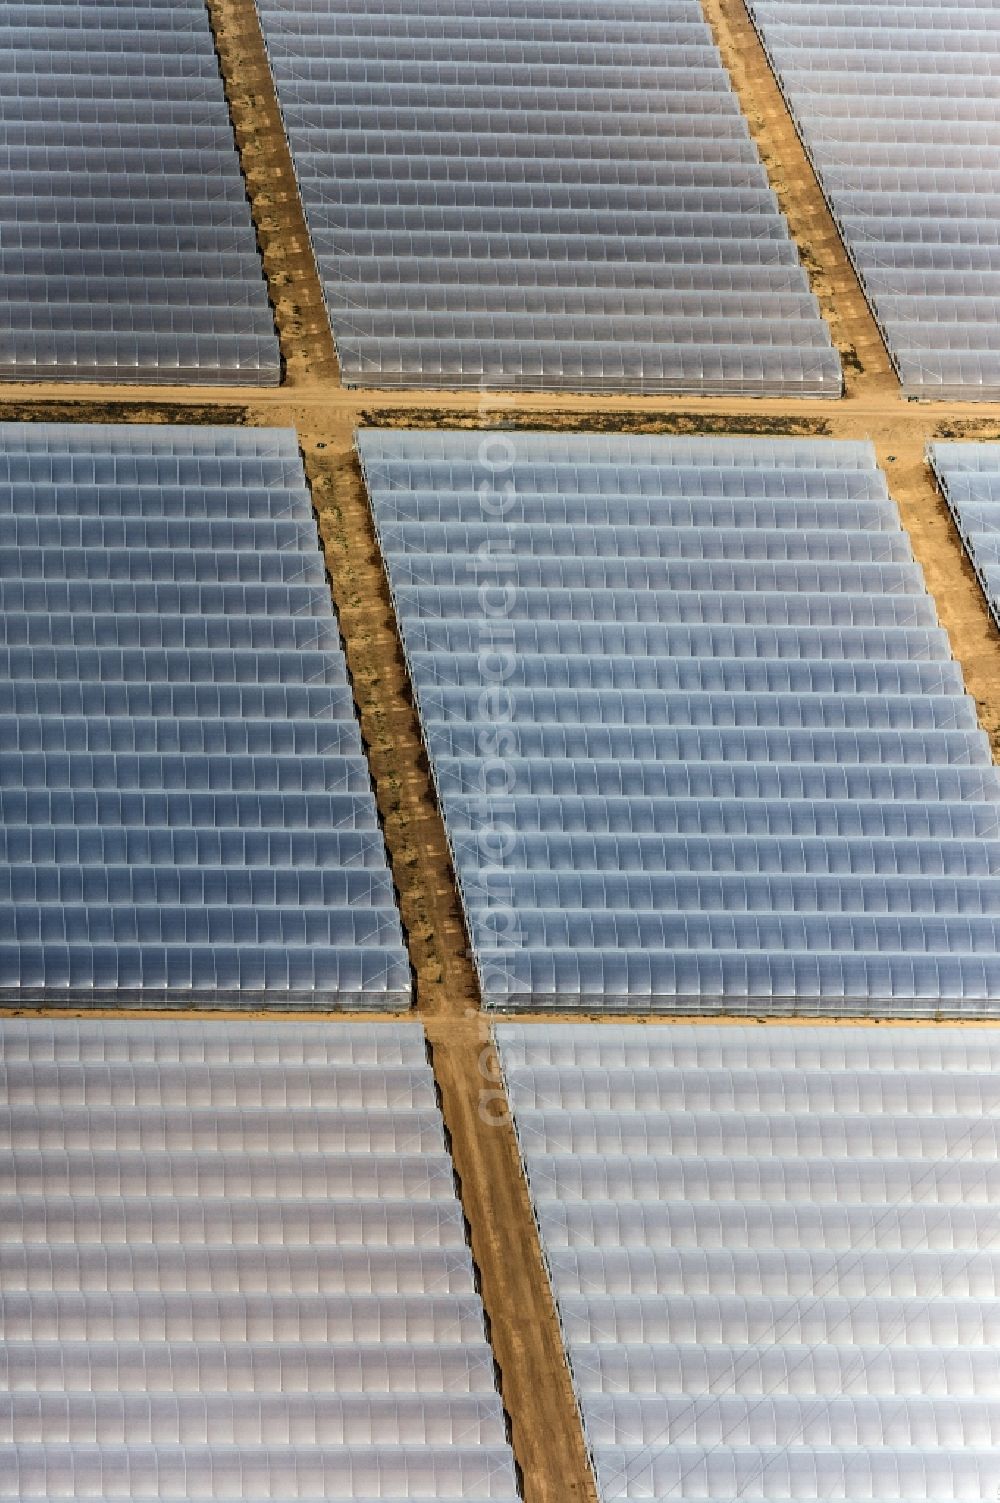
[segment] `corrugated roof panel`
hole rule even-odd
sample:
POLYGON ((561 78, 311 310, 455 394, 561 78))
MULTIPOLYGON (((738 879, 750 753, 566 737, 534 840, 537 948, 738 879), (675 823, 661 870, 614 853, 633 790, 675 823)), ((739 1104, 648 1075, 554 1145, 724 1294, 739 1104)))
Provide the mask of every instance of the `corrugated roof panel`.
POLYGON ((824 442, 364 431, 357 438, 486 1005, 582 1010, 828 1012, 885 1015, 993 1011, 1000 996, 995 907, 1000 899, 1000 779, 869 445, 824 442))
POLYGON ((410 1000, 409 967, 314 518, 294 433, 282 430, 0 424, 0 595, 5 643, 0 652, 0 996, 9 1002, 392 1007, 410 1000))
POLYGON ((516 1500, 518 1488, 422 1029, 417 1027, 0 1019, 0 1140, 5 1150, 0 1186, 0 1312, 6 1337, 0 1360, 0 1427, 10 1497, 185 1498, 399 1498, 516 1500))
POLYGON ((351 0, 258 0, 264 32, 345 380, 351 385, 760 393, 836 396, 842 386, 839 361, 696 0, 655 7, 617 0, 581 5, 542 0, 528 8, 426 0, 364 15, 351 0))
POLYGON ((993 1247, 998 1139, 993 1083, 1000 1060, 1000 1035, 987 1030, 666 1026, 496 1026, 500 1059, 601 1499, 694 1497, 717 1503, 743 1496, 770 1503, 791 1498, 933 1500, 992 1497, 1000 1483, 1000 1436, 993 1399, 999 1379, 1000 1259, 993 1247))

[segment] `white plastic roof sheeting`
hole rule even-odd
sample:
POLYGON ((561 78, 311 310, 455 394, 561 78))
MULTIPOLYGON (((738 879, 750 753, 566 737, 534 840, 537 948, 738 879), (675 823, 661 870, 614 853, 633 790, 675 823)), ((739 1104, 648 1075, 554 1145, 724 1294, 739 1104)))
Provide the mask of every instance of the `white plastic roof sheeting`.
POLYGON ((705 392, 838 396, 841 366, 697 0, 391 0, 374 8, 355 0, 258 0, 263 29, 345 381, 350 385, 705 392))
POLYGON ((996 444, 982 443, 933 442, 928 447, 928 458, 942 491, 993 618, 1000 626, 1000 449, 996 444))
POLYGON ((0 1427, 5 1498, 44 1499, 317 1500, 486 1499, 514 1503, 518 1490, 422 1029, 414 1025, 266 1024, 0 1019, 0 1320, 0 1427))
POLYGON ((8 1002, 393 1007, 409 1004, 410 971, 312 507, 293 431, 260 429, 24 424, 0 424, 0 998, 8 1002))
POLYGON ((841 1500, 845 1503, 941 1503, 994 1498, 1000 1485, 1000 1256, 996 1248, 1000 1034, 980 1029, 577 1024, 496 1026, 500 1059, 602 1500, 841 1500))
POLYGON ((87 4, 19 0, 4 6, 0 31, 0 376, 8 379, 220 384, 277 384, 280 372, 278 343, 206 7, 201 0, 87 0, 87 4))
POLYGON ((517 1008, 854 1013, 990 1012, 1000 998, 1000 777, 869 445, 819 441, 363 431, 357 439, 486 1005, 517 1008))
POLYGON ((748 0, 748 5, 907 394, 927 398, 997 399, 1000 394, 1000 237, 997 208, 1000 186, 997 64, 1000 51, 1000 22, 995 5, 918 0, 901 7, 878 3, 817 3, 813 0, 748 0))

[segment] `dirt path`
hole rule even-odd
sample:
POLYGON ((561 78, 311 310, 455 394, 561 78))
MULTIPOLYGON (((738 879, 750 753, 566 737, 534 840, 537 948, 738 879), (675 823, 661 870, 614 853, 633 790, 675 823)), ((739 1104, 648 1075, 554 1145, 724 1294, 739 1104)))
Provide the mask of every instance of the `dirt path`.
POLYGON ((496 1068, 485 1021, 477 1016, 478 996, 442 822, 434 798, 370 512, 353 446, 353 433, 361 418, 359 400, 344 402, 325 309, 252 0, 209 0, 278 327, 287 380, 272 406, 256 404, 244 414, 249 421, 287 423, 297 430, 311 489, 415 976, 417 1011, 424 1023, 467 1223, 526 1503, 597 1503, 595 1491, 511 1121, 505 1111, 497 1113, 496 1068))
POLYGON ((337 382, 337 362, 293 166, 282 123, 256 10, 247 0, 206 0, 226 87, 226 91, 279 334, 286 384, 295 385, 316 381, 337 382))
POLYGON ((368 504, 353 448, 353 424, 348 416, 298 428, 320 528, 416 978, 417 1010, 425 1025, 487 1315, 527 1503, 596 1503, 594 1490, 512 1126, 505 1113, 498 1115, 487 1023, 477 1015, 478 996, 443 827, 432 790, 368 504))

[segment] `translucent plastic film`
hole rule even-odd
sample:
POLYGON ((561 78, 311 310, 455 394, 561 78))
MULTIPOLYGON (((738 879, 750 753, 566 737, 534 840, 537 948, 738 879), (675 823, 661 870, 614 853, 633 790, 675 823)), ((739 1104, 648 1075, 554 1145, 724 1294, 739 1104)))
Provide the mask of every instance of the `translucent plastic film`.
POLYGON ((1000 136, 995 87, 1000 22, 993 7, 920 0, 902 9, 882 4, 817 4, 812 0, 748 0, 748 5, 905 391, 913 397, 996 400, 1000 394, 1000 244, 996 208, 1000 179, 996 149, 1000 136))
POLYGON ((0 1426, 7 1497, 217 1498, 484 1499, 514 1503, 518 1495, 482 1310, 422 1030, 418 1026, 9 1019, 0 1021, 0 1311, 6 1336, 0 1361, 0 1426))
POLYGON ((393 1007, 409 1001, 409 968, 312 509, 293 433, 280 430, 0 424, 0 583, 4 644, 0 649, 0 993, 7 1002, 393 1007))
POLYGON ((928 446, 928 459, 941 487, 964 548, 976 573, 989 609, 995 621, 1000 622, 1000 452, 995 444, 979 443, 935 442, 928 446))
MULTIPOLYGON (((1000 778, 870 447, 853 443, 361 430, 357 439, 486 1004, 497 1008, 910 1016, 993 1012, 1000 1000, 1000 778)), ((976 485, 993 483, 977 456, 976 485)))
POLYGON ((428 0, 362 15, 352 0, 258 0, 263 29, 345 381, 352 385, 732 393, 837 396, 842 383, 839 361, 697 1, 655 7, 612 0, 582 6, 547 0, 514 11, 502 0, 428 0))
POLYGON ((207 11, 198 0, 126 0, 80 5, 21 0, 3 10, 0 44, 0 380, 172 384, 276 384, 281 370, 276 336, 207 11))
POLYGON ((601 1498, 667 1501, 683 1495, 718 1503, 742 1496, 768 1503, 831 1497, 929 1503, 948 1498, 988 1498, 1000 1485, 1000 1432, 993 1395, 999 1380, 1000 1266, 994 1232, 998 1138, 994 1095, 1000 1040, 985 1030, 632 1025, 496 1026, 498 1052, 601 1498))

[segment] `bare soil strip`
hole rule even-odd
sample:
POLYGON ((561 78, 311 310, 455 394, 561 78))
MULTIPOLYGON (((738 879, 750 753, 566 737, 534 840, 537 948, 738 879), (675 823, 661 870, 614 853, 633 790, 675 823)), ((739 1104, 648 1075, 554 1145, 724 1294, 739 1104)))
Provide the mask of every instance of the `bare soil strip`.
POLYGON ((256 9, 250 0, 206 0, 220 62, 278 330, 287 385, 337 380, 337 362, 292 161, 285 135, 256 9))
POLYGON ((961 546, 949 512, 925 459, 925 443, 888 430, 873 434, 879 463, 888 477, 891 492, 937 608, 940 621, 949 634, 953 653, 961 665, 968 692, 975 698, 980 724, 990 737, 994 760, 1000 762, 1000 640, 973 570, 961 546))
POLYGON ((663 394, 624 397, 572 392, 494 394, 504 409, 483 415, 483 394, 477 391, 345 388, 332 382, 290 382, 278 388, 99 385, 91 383, 0 382, 0 419, 45 421, 166 422, 285 424, 343 417, 356 424, 384 423, 391 426, 559 427, 574 424, 583 429, 605 431, 662 431, 791 433, 866 438, 872 425, 891 419, 904 429, 930 437, 1000 440, 1000 401, 909 401, 897 390, 869 390, 844 400, 663 394))
POLYGON ((342 419, 299 431, 364 738, 416 976, 417 1005, 421 1015, 462 1017, 479 1003, 443 826, 431 783, 370 510, 353 447, 353 426, 342 419))
POLYGON ((462 1020, 439 1016, 424 1019, 463 1204, 501 1380, 502 1396, 510 1419, 512 1446, 522 1473, 525 1503, 598 1503, 585 1445, 510 1116, 500 1086, 499 1069, 484 1019, 474 1016, 462 1020))
POLYGON ((432 788, 369 506, 353 448, 353 424, 343 418, 299 431, 388 848, 415 973, 418 1012, 426 1030, 491 1335, 516 1458, 523 1474, 525 1503, 597 1503, 593 1483, 511 1121, 500 1105, 486 1023, 477 1013, 479 999, 442 822, 432 788))

